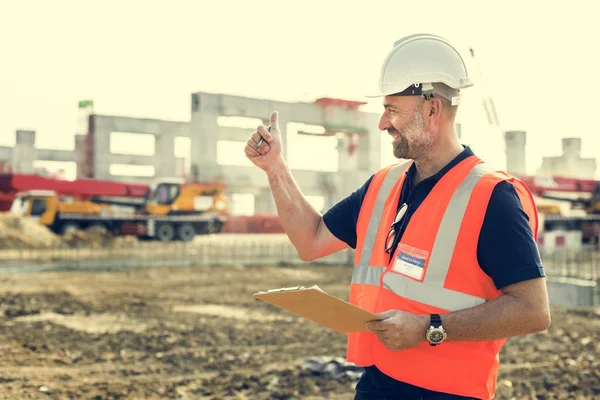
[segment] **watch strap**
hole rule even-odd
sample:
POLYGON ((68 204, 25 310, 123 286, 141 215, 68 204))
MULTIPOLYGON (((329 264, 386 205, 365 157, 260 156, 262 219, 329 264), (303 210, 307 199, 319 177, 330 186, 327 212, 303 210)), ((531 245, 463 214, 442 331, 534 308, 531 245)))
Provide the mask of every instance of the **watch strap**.
POLYGON ((438 314, 431 314, 430 317, 430 325, 434 327, 435 328, 440 327, 442 324, 441 316, 438 314))

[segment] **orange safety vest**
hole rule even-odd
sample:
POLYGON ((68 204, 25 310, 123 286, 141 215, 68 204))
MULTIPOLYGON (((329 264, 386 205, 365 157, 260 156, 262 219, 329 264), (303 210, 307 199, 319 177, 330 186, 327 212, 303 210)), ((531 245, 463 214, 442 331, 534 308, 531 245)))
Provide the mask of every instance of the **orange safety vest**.
MULTIPOLYGON (((395 218, 406 171, 412 161, 381 169, 373 178, 363 201, 357 224, 357 244, 350 296, 351 303, 370 312, 378 313, 393 309, 424 315, 434 313, 443 314, 476 306, 502 295, 490 277, 480 268, 477 258, 477 243, 489 200, 496 183, 507 181, 514 185, 530 223, 535 239, 538 227, 537 212, 531 192, 522 182, 503 172, 496 172, 474 155, 456 165, 440 179, 410 219, 393 257, 385 252, 385 242, 389 229, 395 218), (403 260, 413 261, 408 265, 395 262, 401 252, 403 260)), ((385 374, 397 380, 431 390, 483 399, 492 399, 495 393, 499 362, 499 351, 507 339, 474 342, 445 342, 435 348, 424 342, 412 348, 397 352, 389 350, 379 341, 373 332, 348 334, 347 360, 361 366, 375 366, 385 374)))

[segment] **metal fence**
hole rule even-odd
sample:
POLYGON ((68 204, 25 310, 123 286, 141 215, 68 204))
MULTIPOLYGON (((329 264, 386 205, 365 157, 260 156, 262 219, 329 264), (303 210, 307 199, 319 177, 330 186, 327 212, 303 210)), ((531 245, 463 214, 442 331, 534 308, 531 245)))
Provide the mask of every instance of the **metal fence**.
MULTIPOLYGON (((285 235, 272 234, 258 235, 231 234, 201 236, 191 243, 173 242, 169 243, 128 241, 121 240, 103 243, 87 244, 79 244, 68 246, 58 244, 44 248, 13 247, 8 249, 0 249, 0 273, 27 272, 54 270, 85 269, 113 269, 192 266, 245 265, 291 265, 304 263, 298 256, 296 250, 285 235)), ((352 261, 352 252, 348 250, 331 255, 317 261, 324 264, 346 264, 352 261)))
POLYGON ((587 280, 600 280, 600 252, 597 248, 589 246, 578 249, 563 249, 555 250, 550 253, 541 253, 546 274, 551 277, 558 277, 573 278, 587 280))
MULTIPOLYGON (((0 249, 0 273, 31 272, 50 270, 87 269, 110 269, 221 265, 301 265, 305 263, 299 258, 295 249, 285 234, 266 234, 262 235, 240 234, 221 234, 198 237, 195 241, 187 243, 178 242, 166 243, 123 240, 65 245, 58 244, 45 248, 33 248, 14 246, 7 249, 0 249)), ((591 280, 600 279, 600 250, 589 247, 575 250, 556 250, 551 253, 541 253, 547 277, 564 277, 591 280)), ((352 266, 355 252, 349 249, 315 261, 316 263, 352 266)))

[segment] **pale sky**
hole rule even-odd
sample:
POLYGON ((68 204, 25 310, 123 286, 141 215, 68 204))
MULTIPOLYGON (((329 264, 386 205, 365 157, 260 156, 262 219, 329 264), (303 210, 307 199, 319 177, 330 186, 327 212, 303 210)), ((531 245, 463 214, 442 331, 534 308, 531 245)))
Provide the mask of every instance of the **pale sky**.
MULTIPOLYGON (((446 37, 455 43, 469 64, 476 86, 465 91, 459 117, 465 139, 483 157, 494 163, 504 162, 502 130, 488 126, 482 104, 482 97, 492 94, 502 128, 528 131, 527 168, 531 174, 540 166, 542 156, 561 155, 561 137, 582 137, 584 157, 598 157, 600 178, 600 128, 596 123, 599 108, 600 60, 598 53, 600 2, 575 0, 551 5, 546 1, 432 1, 426 2, 368 1, 357 7, 346 1, 165 1, 24 1, 0 3, 0 145, 13 145, 15 129, 36 129, 38 148, 72 149, 77 119, 77 102, 81 99, 94 99, 96 113, 187 121, 190 117, 190 95, 194 90, 288 101, 311 101, 322 96, 364 100, 363 94, 376 85, 381 62, 397 38, 423 30, 446 37), (485 87, 467 50, 473 47, 486 83, 485 87)), ((367 110, 380 112, 381 99, 370 100, 367 110)))

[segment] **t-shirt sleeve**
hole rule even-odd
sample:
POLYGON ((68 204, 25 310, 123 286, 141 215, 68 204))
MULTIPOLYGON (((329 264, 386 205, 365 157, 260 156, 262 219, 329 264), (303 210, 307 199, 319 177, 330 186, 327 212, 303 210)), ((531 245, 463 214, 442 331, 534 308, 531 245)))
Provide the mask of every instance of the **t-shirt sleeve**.
POLYGON ((480 234, 477 253, 479 263, 484 272, 491 277, 498 289, 514 283, 545 276, 538 248, 529 223, 529 218, 523 208, 515 188, 510 183, 503 181, 496 185, 490 199, 480 234))
POLYGON ((351 248, 355 249, 357 240, 356 227, 361 206, 373 176, 373 174, 362 186, 347 196, 336 203, 324 213, 323 220, 328 229, 340 240, 348 244, 351 248))

